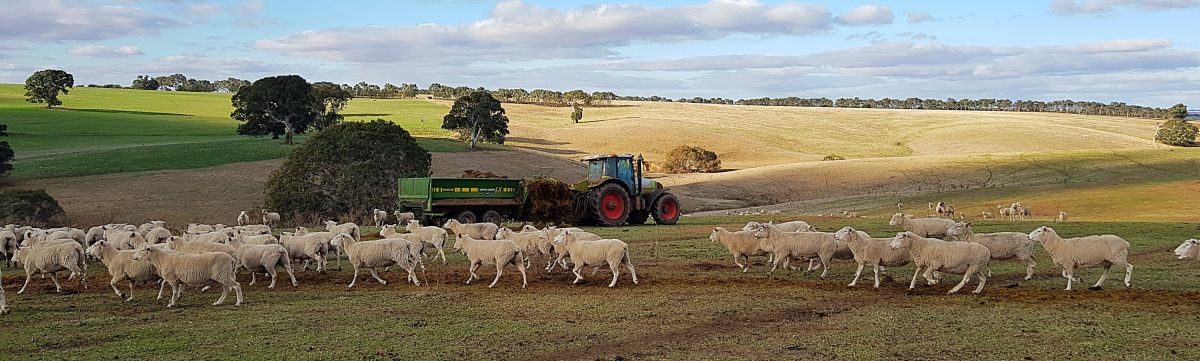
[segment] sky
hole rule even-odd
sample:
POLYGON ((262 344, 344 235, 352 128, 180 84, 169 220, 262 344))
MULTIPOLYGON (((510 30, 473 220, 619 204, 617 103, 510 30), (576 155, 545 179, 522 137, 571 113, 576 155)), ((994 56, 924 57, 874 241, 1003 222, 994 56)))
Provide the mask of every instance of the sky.
POLYGON ((1200 17, 1200 0, 1081 0, 805 2, 753 0, 636 1, 435 1, 77 0, 0 0, 0 83, 21 83, 34 71, 51 67, 72 72, 78 84, 129 84, 138 74, 161 75, 181 73, 193 78, 216 80, 232 77, 251 80, 278 74, 300 74, 310 81, 429 84, 498 88, 610 91, 623 95, 744 98, 796 96, 800 97, 1072 99, 1165 107, 1181 102, 1200 109, 1200 40, 1195 23, 1200 17))

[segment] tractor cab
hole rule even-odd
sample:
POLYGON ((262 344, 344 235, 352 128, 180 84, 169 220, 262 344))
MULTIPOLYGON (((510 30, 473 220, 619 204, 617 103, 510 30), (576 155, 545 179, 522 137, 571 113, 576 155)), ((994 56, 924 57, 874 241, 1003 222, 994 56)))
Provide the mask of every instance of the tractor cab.
POLYGON ((588 165, 588 178, 574 185, 574 190, 585 196, 586 200, 579 203, 588 205, 591 220, 600 225, 641 224, 646 222, 652 215, 658 224, 674 224, 679 216, 679 206, 678 199, 667 191, 659 182, 642 177, 645 166, 643 157, 630 154, 593 155, 582 160, 588 165))

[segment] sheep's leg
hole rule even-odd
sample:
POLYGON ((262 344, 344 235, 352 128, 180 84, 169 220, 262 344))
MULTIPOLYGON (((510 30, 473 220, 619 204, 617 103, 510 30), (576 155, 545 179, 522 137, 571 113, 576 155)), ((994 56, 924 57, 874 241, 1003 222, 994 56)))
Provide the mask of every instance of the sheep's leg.
POLYGON ((911 280, 910 281, 909 289, 911 290, 915 288, 916 281, 920 275, 920 271, 921 267, 917 264, 914 268, 914 273, 911 280))
POLYGON ((780 259, 785 259, 789 257, 775 257, 774 261, 772 263, 772 268, 768 271, 768 275, 769 275, 775 271, 781 263, 786 262, 780 259))
POLYGON ((327 262, 327 261, 324 255, 316 255, 317 270, 318 272, 322 272, 326 270, 327 262))
POLYGON ((160 289, 157 295, 156 301, 161 301, 163 298, 163 294, 165 289, 168 283, 160 279, 159 282, 160 289))
MULTIPOLYGON (((970 265, 964 274, 962 280, 954 287, 947 293, 950 294, 958 292, 972 277, 978 270, 978 265, 970 265)), ((982 272, 979 273, 982 274, 982 272)))
MULTIPOLYGON (((116 277, 113 277, 110 281, 110 285, 118 297, 124 299, 125 295, 120 291, 117 285, 120 281, 120 279, 116 277)), ((132 281, 130 281, 130 286, 132 290, 132 281)))
POLYGON ((347 288, 351 288, 355 285, 358 275, 358 268, 356 265, 353 269, 353 274, 351 283, 349 284, 347 288))
POLYGON ((256 282, 256 272, 253 272, 253 271, 249 273, 251 273, 252 279, 249 285, 253 286, 256 282))
MULTIPOLYGON (((494 288, 502 274, 503 268, 506 263, 498 262, 496 262, 496 275, 493 281, 488 287, 489 288, 494 288)), ((516 262, 520 262, 519 260, 516 262)))
POLYGON ((133 297, 133 291, 134 285, 132 280, 130 280, 129 282, 128 280, 129 286, 129 297, 126 299, 124 300, 127 302, 132 301, 133 297))
MULTIPOLYGON (((820 258, 820 264, 823 270, 819 278, 824 279, 827 275, 829 268, 829 264, 831 261, 830 256, 825 256, 820 258)), ((811 264, 811 259, 810 262, 811 264)))
POLYGON ((517 267, 522 277, 522 287, 523 289, 527 287, 527 277, 526 266, 518 263, 517 267))
POLYGON ((443 263, 443 264, 447 264, 447 262, 445 254, 443 249, 441 246, 437 246, 439 247, 436 247, 438 252, 438 256, 442 259, 443 263))
POLYGON ((983 289, 986 283, 987 277, 980 273, 978 273, 977 276, 979 280, 979 283, 977 287, 973 292, 973 293, 977 294, 981 292, 983 289))
POLYGON ((167 307, 174 307, 181 295, 182 291, 182 285, 177 282, 171 282, 170 285, 172 289, 172 295, 167 307))
POLYGON ((479 278, 477 274, 475 272, 482 264, 481 262, 477 261, 473 261, 470 267, 469 268, 469 277, 467 281, 466 280, 466 284, 470 284, 475 278, 479 278))
POLYGON ((860 277, 865 265, 864 263, 859 263, 853 279, 851 283, 847 285, 849 286, 847 287, 853 287, 856 285, 859 278, 860 277))
POLYGON ((298 282, 297 282, 293 272, 289 264, 285 262, 283 265, 285 271, 288 275, 292 283, 293 287, 297 287, 298 286, 298 282))
POLYGON ((609 262, 610 269, 613 273, 613 277, 609 285, 610 288, 614 287, 616 284, 620 273, 619 268, 619 262, 618 262, 614 264, 613 262, 609 262))
POLYGON ((240 306, 243 302, 243 297, 242 290, 239 284, 235 281, 233 281, 231 286, 229 286, 235 293, 236 301, 234 306, 240 306))
POLYGON ((572 269, 572 273, 576 275, 576 279, 571 283, 576 284, 577 284, 584 279, 584 278, 580 272, 584 265, 580 264, 576 264, 572 269))
POLYGON ((1035 261, 1032 257, 1030 257, 1026 260, 1027 262, 1027 274, 1025 278, 1023 279, 1027 280, 1031 280, 1033 276, 1037 263, 1035 261))
POLYGON ((989 263, 986 267, 987 276, 990 277, 992 276, 992 270, 989 263))
MULTIPOLYGON (((739 257, 738 253, 733 255, 733 260, 736 266, 743 270, 741 271, 744 273, 748 271, 748 267, 739 262, 739 257)), ((747 258, 747 263, 749 263, 748 256, 747 258)))
POLYGON ((631 273, 632 281, 635 285, 639 283, 638 277, 637 277, 635 268, 630 261, 629 262, 627 255, 626 257, 625 264, 630 273, 631 273))
POLYGON ((62 292, 61 287, 59 283, 56 278, 57 271, 53 273, 49 273, 52 280, 55 285, 57 294, 62 292))
POLYGON ((595 266, 592 271, 589 277, 595 276, 598 272, 599 268, 599 266, 595 266))
POLYGON ((1131 287, 1131 278, 1134 266, 1131 264, 1126 263, 1126 274, 1124 279, 1124 283, 1127 287, 1131 287))
POLYGON ((222 292, 219 298, 211 305, 216 306, 218 306, 222 304, 225 300, 231 288, 223 284, 221 286, 222 292))
POLYGON ((1094 288, 1101 288, 1108 277, 1111 270, 1112 265, 1111 264, 1107 266, 1105 266, 1103 271, 1097 282, 1093 287, 1094 288))
POLYGON ((268 267, 266 270, 268 275, 270 276, 271 281, 268 287, 269 289, 273 289, 275 287, 276 283, 277 273, 274 267, 268 267))
POLYGON ((938 268, 940 266, 930 265, 926 265, 925 271, 922 275, 926 280, 928 285, 935 285, 939 283, 937 276, 933 270, 938 268))
POLYGON ((338 247, 336 254, 336 261, 338 269, 340 272, 342 270, 341 261, 340 263, 342 256, 342 250, 338 247))
POLYGON ((1074 277, 1073 276, 1073 271, 1074 270, 1069 267, 1064 267, 1064 275, 1067 279, 1068 281, 1067 286, 1065 290, 1067 291, 1071 291, 1072 289, 1074 277))
POLYGON ((370 267, 371 274, 376 280, 382 284, 386 285, 387 283, 388 282, 379 277, 375 267, 370 267))

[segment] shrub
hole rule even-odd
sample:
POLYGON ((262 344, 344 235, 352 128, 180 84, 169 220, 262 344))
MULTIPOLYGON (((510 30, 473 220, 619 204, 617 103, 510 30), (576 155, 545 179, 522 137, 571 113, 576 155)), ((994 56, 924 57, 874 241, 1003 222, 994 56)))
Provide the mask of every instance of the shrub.
POLYGON ((845 160, 845 157, 835 154, 831 154, 826 156, 821 160, 826 161, 832 161, 845 160))
POLYGON ((666 160, 662 165, 663 171, 669 173, 682 173, 697 172, 706 173, 719 171, 721 167, 720 161, 716 153, 697 147, 692 147, 684 145, 670 151, 667 155, 666 160))
POLYGON ((431 155, 419 146, 406 130, 388 121, 378 119, 370 122, 349 122, 334 124, 305 140, 272 175, 266 186, 266 207, 292 219, 333 219, 345 216, 361 218, 374 208, 388 209, 397 207, 397 178, 430 176, 431 155))
POLYGON ((44 190, 1 190, 0 195, 0 224, 14 223, 36 225, 57 225, 62 223, 64 211, 57 201, 44 190))
POLYGON ((1171 119, 1160 125, 1155 138, 1156 141, 1165 144, 1177 146, 1192 146, 1196 144, 1197 133, 1200 132, 1194 124, 1182 119, 1171 119))

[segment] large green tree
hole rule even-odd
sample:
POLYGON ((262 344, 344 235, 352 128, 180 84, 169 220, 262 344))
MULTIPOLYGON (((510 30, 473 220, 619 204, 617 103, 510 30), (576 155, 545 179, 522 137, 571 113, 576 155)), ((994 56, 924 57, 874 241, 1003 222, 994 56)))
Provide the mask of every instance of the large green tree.
POLYGON ((406 130, 388 121, 378 119, 370 122, 347 122, 335 124, 311 136, 293 152, 268 181, 266 187, 266 207, 279 212, 289 219, 311 220, 316 221, 347 215, 362 217, 375 208, 395 208, 397 193, 397 179, 408 177, 426 177, 430 175, 431 155, 418 145, 406 130))
POLYGON ((318 114, 312 125, 315 129, 320 130, 339 122, 344 118, 340 113, 352 97, 351 93, 337 84, 329 82, 318 82, 312 84, 312 94, 314 98, 314 103, 316 113, 318 114))
POLYGON ((45 103, 47 108, 63 104, 58 98, 60 92, 65 95, 69 93, 70 88, 74 87, 74 80, 72 75, 62 70, 52 69, 46 69, 34 73, 25 81, 26 100, 32 103, 45 103))
POLYGON ((153 78, 147 75, 140 75, 132 81, 131 89, 148 90, 157 90, 160 86, 159 82, 153 78))
MULTIPOLYGON (((14 157, 14 153, 11 147, 7 141, 0 141, 0 177, 9 173, 12 169, 11 161, 14 157)), ((0 136, 7 136, 7 124, 0 124, 0 136)))
POLYGON ((1167 119, 1184 119, 1187 115, 1187 106, 1181 103, 1173 106, 1167 109, 1167 119))
POLYGON ((1194 124, 1184 119, 1187 114, 1187 107, 1183 104, 1177 104, 1167 110, 1168 120, 1161 124, 1156 133, 1155 140, 1160 143, 1177 146, 1192 146, 1196 145, 1196 139, 1200 129, 1194 124))
POLYGON ((260 79, 247 86, 241 87, 231 100, 235 109, 231 114, 232 118, 243 123, 238 126, 238 133, 246 135, 262 135, 271 134, 275 140, 282 134, 286 144, 294 144, 293 138, 295 133, 303 133, 321 115, 317 113, 316 99, 313 95, 313 87, 303 78, 297 75, 282 75, 260 79))
POLYGON ((459 132, 460 139, 470 140, 469 149, 475 149, 479 140, 496 143, 503 144, 509 132, 507 127, 508 121, 501 103, 485 91, 475 91, 456 99, 449 113, 444 117, 442 128, 459 132))

